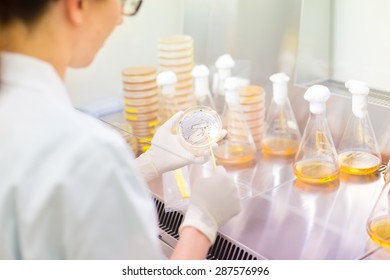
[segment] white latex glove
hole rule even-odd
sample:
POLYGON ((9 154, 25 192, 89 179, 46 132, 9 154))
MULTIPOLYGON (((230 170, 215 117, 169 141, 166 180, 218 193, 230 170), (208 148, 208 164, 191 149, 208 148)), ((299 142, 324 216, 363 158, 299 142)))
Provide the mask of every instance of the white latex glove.
MULTIPOLYGON (((195 156, 184 148, 180 143, 177 135, 172 132, 184 111, 180 111, 173 116, 162 125, 156 132, 152 140, 150 149, 138 157, 136 160, 139 170, 146 181, 150 181, 165 172, 171 171, 193 163, 203 164, 209 159, 209 151, 207 150, 203 156, 195 156)), ((223 131, 220 138, 226 136, 226 131, 223 131)), ((212 148, 218 147, 216 143, 212 148)))
POLYGON ((216 238, 218 228, 228 221, 232 217, 239 213, 241 209, 239 193, 238 188, 233 180, 226 172, 222 166, 218 166, 215 174, 211 177, 198 179, 191 189, 190 205, 189 206, 183 222, 179 229, 179 233, 187 226, 191 226, 202 232, 211 242, 213 244, 216 238))

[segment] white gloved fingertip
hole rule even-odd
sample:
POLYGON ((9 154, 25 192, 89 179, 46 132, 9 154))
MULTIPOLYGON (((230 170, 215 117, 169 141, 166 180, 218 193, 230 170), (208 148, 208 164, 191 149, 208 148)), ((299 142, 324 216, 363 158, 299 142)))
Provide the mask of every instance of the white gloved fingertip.
POLYGON ((180 118, 181 118, 184 113, 183 111, 179 111, 173 115, 168 121, 170 121, 173 125, 177 125, 176 124, 180 118))
POLYGON ((183 222, 182 223, 179 228, 179 235, 183 229, 190 226, 195 228, 201 232, 210 240, 212 245, 215 241, 218 227, 217 223, 213 217, 209 215, 208 211, 202 210, 191 203, 189 206, 183 222))
POLYGON ((223 139, 227 134, 227 130, 226 129, 222 129, 220 135, 219 136, 219 140, 223 139))
POLYGON ((207 162, 209 157, 207 155, 203 155, 203 156, 194 157, 192 161, 193 163, 198 164, 202 164, 206 162, 207 162))
POLYGON ((226 174, 226 170, 223 166, 219 165, 218 165, 216 169, 216 172, 223 174, 226 174))

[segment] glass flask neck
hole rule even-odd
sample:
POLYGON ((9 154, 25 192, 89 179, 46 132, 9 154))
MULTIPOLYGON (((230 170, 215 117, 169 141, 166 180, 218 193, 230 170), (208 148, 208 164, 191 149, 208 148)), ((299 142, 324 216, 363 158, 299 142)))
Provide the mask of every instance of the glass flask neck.
POLYGON ((207 95, 210 93, 208 83, 208 79, 206 78, 196 78, 194 81, 194 92, 196 96, 200 96, 202 97, 207 95))
POLYGON ((326 110, 322 110, 322 111, 314 113, 315 112, 310 112, 310 118, 313 119, 319 120, 324 119, 326 119, 326 110))
POLYGON ((276 104, 281 105, 282 105, 288 101, 288 97, 287 84, 273 83, 273 99, 276 104))
POLYGON ((173 97, 175 93, 175 85, 173 84, 171 85, 164 85, 160 87, 160 91, 162 96, 165 97, 173 97))

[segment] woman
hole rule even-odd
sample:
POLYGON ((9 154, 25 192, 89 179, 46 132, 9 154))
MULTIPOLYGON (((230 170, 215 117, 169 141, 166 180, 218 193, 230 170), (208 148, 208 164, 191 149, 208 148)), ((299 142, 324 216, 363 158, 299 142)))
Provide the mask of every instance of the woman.
MULTIPOLYGON (((90 64, 107 37, 122 20, 122 13, 134 15, 142 1, 98 0, 0 0, 0 192, 0 259, 156 259, 162 257, 157 240, 157 222, 153 205, 144 182, 166 172, 193 162, 202 162, 203 158, 195 158, 184 150, 170 131, 180 114, 176 115, 157 131, 150 150, 135 160, 121 137, 95 119, 74 110, 66 92, 63 81, 67 67, 84 67, 90 64)), ((180 229, 180 239, 171 258, 204 258, 210 245, 214 242, 217 228, 238 212, 240 208, 236 187, 223 170, 219 170, 212 178, 198 180, 194 185, 190 205, 180 229)))

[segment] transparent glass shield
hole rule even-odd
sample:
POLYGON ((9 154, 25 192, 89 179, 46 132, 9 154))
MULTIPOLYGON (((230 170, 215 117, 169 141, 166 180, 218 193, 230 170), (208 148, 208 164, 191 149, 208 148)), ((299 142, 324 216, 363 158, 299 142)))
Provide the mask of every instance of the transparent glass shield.
POLYGON ((390 248, 390 183, 389 175, 390 167, 390 160, 386 168, 385 179, 385 183, 381 192, 371 212, 367 222, 367 231, 371 239, 378 244, 386 248, 390 248))

